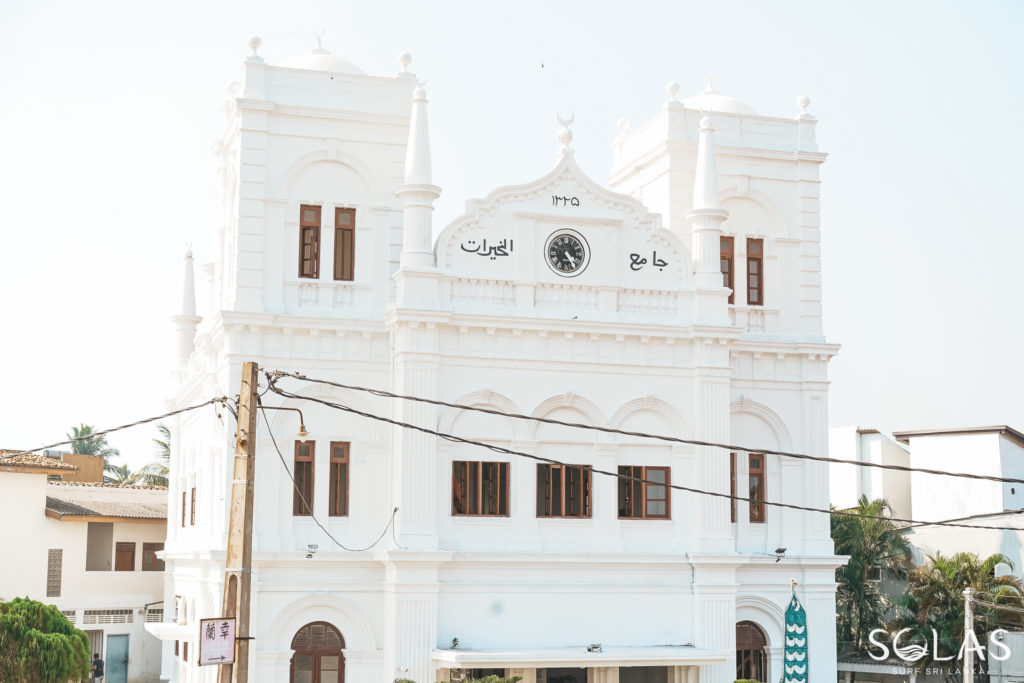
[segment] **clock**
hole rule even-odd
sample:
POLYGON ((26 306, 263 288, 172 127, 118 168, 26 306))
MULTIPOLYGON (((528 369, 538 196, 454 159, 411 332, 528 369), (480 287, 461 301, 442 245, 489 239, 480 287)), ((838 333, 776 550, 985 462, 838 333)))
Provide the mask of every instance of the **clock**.
POLYGON ((589 246, 583 235, 572 229, 560 229, 550 235, 546 241, 544 249, 544 257, 549 268, 558 275, 565 277, 573 277, 578 275, 586 269, 590 258, 589 246))

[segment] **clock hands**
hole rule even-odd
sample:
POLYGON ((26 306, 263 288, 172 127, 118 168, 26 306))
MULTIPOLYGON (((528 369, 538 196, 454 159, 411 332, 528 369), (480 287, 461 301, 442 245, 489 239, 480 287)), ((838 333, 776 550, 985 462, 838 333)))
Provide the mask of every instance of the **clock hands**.
POLYGON ((566 251, 562 253, 568 261, 569 261, 572 266, 576 266, 576 261, 570 252, 566 251))

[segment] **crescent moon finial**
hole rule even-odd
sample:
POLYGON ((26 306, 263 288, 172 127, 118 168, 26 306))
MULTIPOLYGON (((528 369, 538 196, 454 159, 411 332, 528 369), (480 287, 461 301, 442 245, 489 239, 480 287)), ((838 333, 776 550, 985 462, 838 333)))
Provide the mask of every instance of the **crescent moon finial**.
POLYGON ((571 114, 568 120, 563 120, 560 114, 556 114, 558 122, 562 125, 568 127, 572 125, 574 121, 574 114, 571 114))
POLYGON ((419 79, 414 77, 414 80, 418 87, 423 88, 424 88, 427 82, 427 79, 423 79, 422 81, 419 79))

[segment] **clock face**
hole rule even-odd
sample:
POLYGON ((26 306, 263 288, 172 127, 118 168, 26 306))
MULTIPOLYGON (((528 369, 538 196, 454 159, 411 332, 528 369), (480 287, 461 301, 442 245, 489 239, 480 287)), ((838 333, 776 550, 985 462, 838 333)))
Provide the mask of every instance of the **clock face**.
POLYGON ((589 247, 584 237, 574 230, 562 229, 552 234, 547 240, 545 246, 545 254, 546 262, 553 272, 564 277, 574 277, 583 271, 588 265, 590 256, 589 247))

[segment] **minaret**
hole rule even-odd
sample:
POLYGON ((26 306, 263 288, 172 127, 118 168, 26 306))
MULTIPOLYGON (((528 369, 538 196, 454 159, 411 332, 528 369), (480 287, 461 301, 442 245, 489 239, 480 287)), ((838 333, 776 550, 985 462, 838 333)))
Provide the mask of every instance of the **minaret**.
POLYGON ((692 209, 688 214, 691 223, 692 255, 696 286, 700 289, 723 287, 720 258, 721 225, 728 216, 728 212, 721 209, 712 135, 714 131, 709 118, 705 115, 701 119, 692 209))
POLYGON ((201 319, 196 313, 193 255, 190 246, 184 256, 185 263, 182 304, 181 313, 172 318, 177 329, 178 335, 178 360, 180 365, 185 365, 195 348, 195 336, 197 327, 201 319))
POLYGON ((432 244, 432 221, 433 203, 439 196, 442 189, 432 184, 431 158, 428 125, 426 92, 418 82, 412 98, 412 109, 405 167, 405 183, 396 193, 403 206, 403 235, 400 268, 424 269, 435 267, 432 244))

